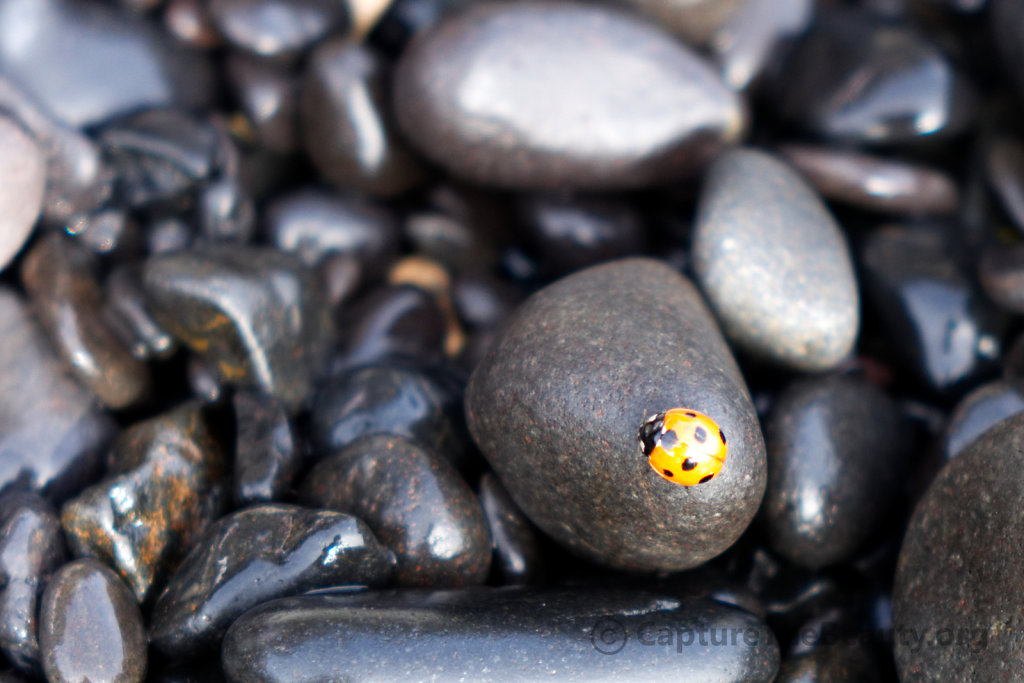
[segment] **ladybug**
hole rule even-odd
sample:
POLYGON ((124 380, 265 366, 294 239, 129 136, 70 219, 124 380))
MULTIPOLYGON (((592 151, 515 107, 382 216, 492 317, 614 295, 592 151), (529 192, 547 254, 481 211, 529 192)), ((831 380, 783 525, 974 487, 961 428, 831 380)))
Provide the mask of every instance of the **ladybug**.
POLYGON ((689 409, 675 408, 646 418, 639 430, 638 437, 640 451, 649 458, 649 462, 656 472, 667 480, 685 486, 691 486, 708 482, 716 476, 724 465, 727 449, 725 433, 709 416, 689 409))

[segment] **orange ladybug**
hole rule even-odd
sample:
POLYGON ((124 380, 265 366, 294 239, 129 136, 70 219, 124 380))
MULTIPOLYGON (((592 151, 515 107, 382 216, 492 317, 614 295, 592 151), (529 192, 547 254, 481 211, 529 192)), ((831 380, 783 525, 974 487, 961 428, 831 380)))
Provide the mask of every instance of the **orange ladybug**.
POLYGON ((690 409, 676 408, 648 417, 639 429, 638 439, 641 452, 649 458, 649 462, 656 472, 667 480, 685 486, 691 486, 708 482, 718 474, 725 462, 727 450, 726 437, 720 427, 708 416, 690 409))

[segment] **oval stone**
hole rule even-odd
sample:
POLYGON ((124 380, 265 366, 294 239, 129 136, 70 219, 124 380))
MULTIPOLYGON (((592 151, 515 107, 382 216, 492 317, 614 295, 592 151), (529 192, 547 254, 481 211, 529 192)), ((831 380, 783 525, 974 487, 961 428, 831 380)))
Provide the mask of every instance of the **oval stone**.
POLYGON ((640 571, 676 571, 696 566, 725 550, 738 538, 755 514, 765 488, 765 447, 758 420, 746 386, 716 324, 693 284, 662 262, 635 257, 592 267, 567 277, 534 294, 516 313, 471 376, 466 397, 467 420, 473 437, 518 506, 540 528, 575 553, 615 568, 640 571), (727 461, 718 476, 703 485, 685 487, 667 480, 653 470, 638 446, 638 431, 647 416, 680 406, 708 414, 728 437, 727 461))
POLYGON ((850 252, 841 230, 820 199, 792 169, 769 154, 751 149, 737 149, 721 155, 705 178, 693 240, 693 254, 696 276, 731 341, 754 355, 800 371, 820 371, 836 366, 851 350, 859 330, 859 297, 850 252))
POLYGON ((222 652, 223 667, 229 681, 246 682, 454 680, 491 681, 526 680, 630 681, 677 680, 723 683, 732 681, 771 682, 780 664, 778 645, 770 629, 749 612, 706 600, 679 600, 654 594, 624 590, 510 589, 475 588, 439 591, 373 591, 356 594, 311 595, 271 602, 247 613, 229 629, 222 652))
POLYGON ((1024 508, 1019 504, 1024 486, 1024 415, 1017 415, 1001 423, 945 465, 917 506, 906 533, 897 566, 893 594, 896 662, 901 681, 1021 680, 1020 662, 1024 659, 1024 640, 1019 636, 1024 610, 1019 588, 1024 582, 1024 546, 1019 542, 1024 532, 1024 508))
POLYGON ((473 182, 509 188, 631 188, 671 182, 688 175, 708 161, 727 142, 735 141, 746 126, 740 100, 724 86, 712 68, 673 37, 645 21, 614 9, 578 3, 526 2, 482 2, 444 21, 413 42, 404 52, 395 73, 394 98, 398 123, 420 150, 447 170, 473 182))

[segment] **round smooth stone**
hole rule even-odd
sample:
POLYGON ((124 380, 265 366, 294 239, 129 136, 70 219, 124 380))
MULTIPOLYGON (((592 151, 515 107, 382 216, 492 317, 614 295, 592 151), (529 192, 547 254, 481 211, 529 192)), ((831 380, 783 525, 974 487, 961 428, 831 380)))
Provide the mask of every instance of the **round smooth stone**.
POLYGON ((637 257, 594 266, 557 281, 532 296, 514 313, 470 378, 465 401, 467 420, 474 439, 519 508, 542 530, 570 550, 598 563, 632 571, 675 571, 697 566, 728 548, 749 524, 762 498, 766 474, 763 437, 748 390, 714 320, 695 287, 665 263, 637 257), (638 432, 647 417, 672 408, 688 408, 709 415, 727 437, 727 459, 719 474, 704 484, 686 487, 668 480, 653 469, 639 447, 638 432))
POLYGON ((736 141, 746 124, 739 98, 727 89, 710 66, 670 35, 636 17, 606 7, 567 2, 524 1, 515 3, 484 2, 446 19, 411 43, 402 55, 395 73, 394 100, 399 125, 425 156, 456 175, 475 183, 514 189, 567 188, 591 189, 632 188, 669 183, 687 177, 705 165, 725 144, 736 141))

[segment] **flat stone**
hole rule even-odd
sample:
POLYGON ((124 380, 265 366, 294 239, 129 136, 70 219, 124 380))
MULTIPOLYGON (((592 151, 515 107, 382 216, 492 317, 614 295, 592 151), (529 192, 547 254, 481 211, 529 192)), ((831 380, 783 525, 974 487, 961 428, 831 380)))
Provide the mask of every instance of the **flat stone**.
POLYGON ((943 172, 924 166, 841 149, 788 144, 778 150, 825 198, 865 209, 884 212, 911 214, 950 214, 959 206, 959 192, 952 178, 943 172))
POLYGON ((487 578, 491 560, 491 546, 484 514, 473 492, 449 463, 401 436, 366 436, 320 462, 308 473, 299 493, 299 501, 311 506, 345 511, 365 520, 378 539, 394 551, 398 561, 395 579, 400 586, 461 586, 483 583, 487 578))
POLYGON ((5 116, 0 116, 0 148, 5 152, 0 158, 0 270, 6 267, 20 250, 31 234, 42 209, 46 179, 46 160, 40 147, 30 135, 13 120, 5 116))
POLYGON ((1024 485, 1024 416, 1017 415, 1001 423, 945 465, 915 508, 901 548, 893 590, 893 624, 897 635, 894 645, 897 668, 902 681, 1019 680, 1024 648, 1019 629, 1024 620, 1024 603, 1015 587, 1024 582, 1024 547, 1018 542, 1024 532, 1024 510, 1020 505, 1020 493, 1024 485))
POLYGON ((163 328, 215 367, 222 381, 239 386, 257 388, 281 399, 293 411, 306 399, 330 334, 330 323, 317 286, 310 273, 293 256, 269 248, 234 245, 175 252, 151 257, 144 266, 143 280, 149 311, 163 328))
POLYGON ((769 475, 762 513, 771 547, 782 557, 807 568, 816 569, 846 561, 863 548, 889 516, 901 481, 907 475, 913 442, 899 406, 889 396, 863 379, 839 375, 803 380, 788 386, 776 402, 766 431, 769 475))
POLYGON ((520 509, 544 532, 575 553, 602 564, 633 571, 677 571, 699 565, 731 546, 751 521, 762 499, 766 474, 763 436, 745 384, 714 320, 693 284, 660 261, 636 258, 594 266, 557 281, 530 297, 512 316, 471 377, 466 393, 466 416, 473 438, 520 509), (710 416, 728 437, 727 459, 720 473, 707 483, 688 487, 673 483, 654 471, 638 447, 638 431, 648 416, 673 408, 690 408, 710 416))
POLYGON ((23 491, 8 491, 0 496, 0 601, 0 647, 9 662, 24 672, 38 674, 43 670, 38 638, 38 614, 41 594, 52 573, 66 561, 67 553, 56 510, 36 494, 23 491))
POLYGON ((353 43, 348 37, 340 37, 322 44, 312 55, 302 79, 300 107, 304 146, 310 158, 325 179, 344 190, 356 190, 378 196, 393 196, 407 192, 423 182, 428 176, 427 170, 398 132, 392 109, 390 87, 393 70, 388 60, 364 43, 353 43))
POLYGON ((99 411, 96 400, 92 394, 67 375, 44 333, 19 297, 7 288, 0 288, 0 336, 4 341, 0 348, 0 488, 11 486, 30 489, 55 502, 61 501, 98 477, 102 469, 102 450, 115 432, 113 422, 99 411))
POLYGON ((850 353, 859 331, 860 304, 855 273, 846 239, 828 210, 798 174, 774 157, 752 149, 738 149, 725 153, 717 160, 705 178, 693 236, 693 254, 695 275, 730 340, 751 354, 799 371, 820 371, 836 366, 850 353))
POLYGON ((171 411, 132 426, 121 435, 113 446, 107 479, 89 488, 63 506, 60 519, 69 544, 74 555, 99 558, 114 567, 130 587, 137 600, 142 603, 157 581, 164 578, 174 562, 181 558, 207 526, 220 514, 224 496, 221 480, 224 464, 221 449, 209 432, 198 403, 187 403, 171 411))
POLYGON ((223 518, 210 527, 196 543, 155 602, 151 622, 151 640, 156 647, 172 658, 191 657, 203 651, 216 650, 224 633, 233 621, 250 608, 273 599, 295 595, 317 588, 348 585, 385 585, 390 578, 395 560, 393 554, 381 545, 361 520, 339 512, 306 509, 293 505, 269 504, 247 508, 223 518))
POLYGON ((147 636, 141 612, 131 592, 112 570, 94 559, 80 559, 66 565, 58 571, 44 593, 40 615, 40 640, 44 657, 43 662, 47 680, 53 683, 76 683, 80 681, 110 681, 118 683, 142 682, 147 668, 147 636))
POLYGON ((549 188, 605 189, 642 187, 672 182, 694 174, 727 143, 736 141, 746 125, 738 97, 728 91, 708 64, 668 34, 628 14, 603 6, 532 1, 511 3, 483 2, 445 19, 414 41, 403 54, 395 74, 394 101, 399 124, 420 151, 456 176, 475 183, 512 189, 549 188))
POLYGON ((609 680, 624 681, 679 680, 767 682, 773 680, 780 660, 774 634, 756 617, 738 609, 708 601, 682 601, 653 594, 618 590, 595 591, 559 589, 543 590, 476 588, 444 591, 374 591, 357 594, 320 595, 291 598, 267 604, 246 614, 228 631, 221 657, 229 681, 316 681, 342 677, 349 681, 431 679, 489 681, 553 679, 579 681, 609 680))
POLYGON ((38 318, 67 366, 83 384, 91 389, 105 406, 116 409, 122 409, 142 401, 150 390, 150 374, 147 366, 135 358, 104 318, 105 302, 88 255, 66 237, 56 233, 51 233, 37 242, 25 258, 22 268, 22 279, 38 318))
POLYGON ((205 61, 176 46, 150 24, 98 2, 62 0, 3 0, 0 6, 0 72, 11 78, 61 121, 73 127, 84 127, 100 123, 117 115, 144 108, 178 105, 188 108, 201 106, 210 100, 211 73, 205 61))

